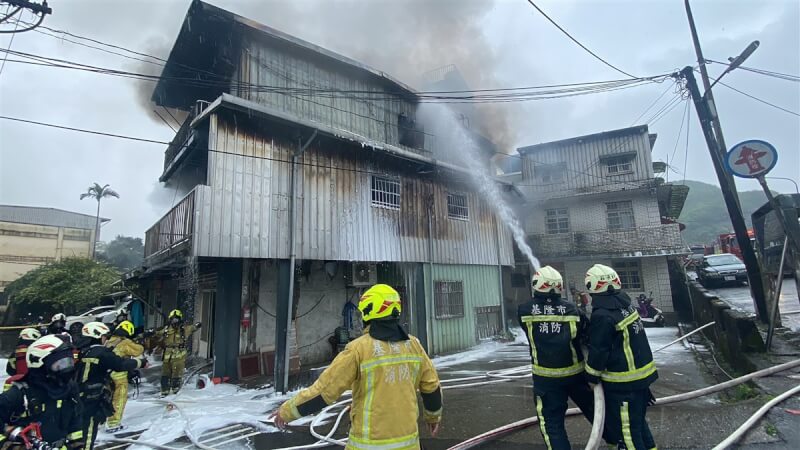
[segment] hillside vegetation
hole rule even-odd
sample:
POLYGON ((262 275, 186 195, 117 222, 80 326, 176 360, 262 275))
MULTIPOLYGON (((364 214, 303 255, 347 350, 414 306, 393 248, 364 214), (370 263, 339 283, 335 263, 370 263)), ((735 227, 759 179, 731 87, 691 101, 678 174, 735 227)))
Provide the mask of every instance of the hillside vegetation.
MULTIPOLYGON (((679 219, 686 227, 683 233, 684 240, 689 244, 711 244, 719 234, 733 231, 720 188, 717 186, 696 181, 687 180, 686 184, 690 189, 685 206, 679 219)), ((751 227, 751 214, 757 209, 767 202, 765 194, 761 190, 740 192, 739 196, 743 211, 748 227, 751 227)))

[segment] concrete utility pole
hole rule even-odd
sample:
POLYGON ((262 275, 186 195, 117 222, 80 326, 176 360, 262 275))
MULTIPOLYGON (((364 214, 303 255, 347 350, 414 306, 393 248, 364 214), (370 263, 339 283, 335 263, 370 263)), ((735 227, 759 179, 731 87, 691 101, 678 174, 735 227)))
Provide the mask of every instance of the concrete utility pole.
POLYGON ((748 235, 746 226, 730 175, 724 167, 723 153, 712 129, 712 116, 705 98, 701 96, 699 90, 692 67, 686 67, 681 72, 682 77, 687 81, 687 87, 690 91, 709 151, 720 185, 723 196, 737 239, 748 274, 749 284, 756 311, 759 319, 766 323, 769 321, 769 314, 762 280, 760 267, 748 235))

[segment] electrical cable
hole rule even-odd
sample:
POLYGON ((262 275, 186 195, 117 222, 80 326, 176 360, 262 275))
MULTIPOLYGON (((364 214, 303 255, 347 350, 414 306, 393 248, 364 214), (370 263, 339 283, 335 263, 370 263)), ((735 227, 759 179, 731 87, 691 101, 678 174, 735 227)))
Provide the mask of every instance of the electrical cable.
POLYGON ((676 154, 681 138, 684 126, 687 120, 688 113, 689 109, 689 102, 686 100, 684 112, 682 116, 681 123, 679 128, 679 132, 676 137, 676 141, 674 147, 671 157, 668 156, 667 161, 668 166, 671 166, 674 162, 676 154))
MULTIPOLYGON (((739 65, 741 66, 736 67, 736 70, 742 70, 751 72, 763 75, 786 80, 791 81, 800 82, 800 75, 796 75, 784 73, 762 69, 755 68, 739 65)), ((730 63, 729 63, 708 59, 705 61, 726 66, 730 66, 730 63)))
POLYGON ((159 144, 165 145, 169 145, 170 142, 154 140, 110 133, 65 126, 30 120, 4 116, 0 116, 0 119, 32 124, 49 127, 73 131, 118 138, 136 141, 159 144))
POLYGON ((157 110, 153 109, 153 113, 154 113, 174 132, 178 132, 177 131, 173 125, 168 122, 157 110))
POLYGON ((728 88, 740 94, 764 104, 793 115, 800 117, 800 113, 792 111, 764 100, 742 91, 727 84, 723 82, 717 80, 710 76, 716 82, 723 86, 728 88))
POLYGON ((563 28, 551 18, 539 7, 531 0, 527 0, 529 4, 533 6, 537 11, 571 40, 580 47, 598 60, 602 62, 602 63, 618 72, 623 74, 631 78, 638 78, 613 65, 593 52, 571 35, 563 28))
MULTIPOLYGON (((22 8, 23 7, 17 7, 17 8, 12 11, 13 12, 8 13, 0 19, 0 23, 2 23, 18 13, 22 8)), ((9 7, 5 10, 8 12, 10 10, 11 6, 9 3, 9 7)))
MULTIPOLYGON (((11 48, 16 34, 12 34, 9 41, 6 51, 3 56, 2 64, 0 66, 0 76, 3 71, 9 54, 8 52, 11 48)), ((0 22, 1 23, 21 9, 21 7, 17 7, 15 11, 4 17, 0 22)), ((18 27, 19 23, 18 22, 14 24, 14 31, 16 31, 18 27)), ((10 9, 10 4, 9 7, 10 9)))
POLYGON ((27 28, 21 29, 17 29, 16 25, 20 22, 15 23, 15 29, 12 31, 4 30, 0 30, 0 34, 12 34, 21 33, 33 30, 41 25, 45 17, 45 13, 40 14, 38 22, 32 25, 27 28))
POLYGON ((683 177, 682 184, 685 185, 686 183, 686 174, 688 167, 688 160, 689 140, 691 121, 689 118, 690 112, 688 108, 686 112, 687 116, 686 130, 685 151, 683 177))
POLYGON ((673 88, 674 84, 672 85, 668 85, 666 89, 662 93, 635 119, 631 123, 631 127, 635 125, 645 114, 650 111, 650 109, 654 107, 663 96, 673 88))

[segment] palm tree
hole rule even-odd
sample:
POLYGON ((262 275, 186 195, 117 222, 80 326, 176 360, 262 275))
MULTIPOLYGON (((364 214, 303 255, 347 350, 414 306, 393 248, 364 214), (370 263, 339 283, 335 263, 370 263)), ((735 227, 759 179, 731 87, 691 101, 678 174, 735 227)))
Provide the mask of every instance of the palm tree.
POLYGON ((102 186, 95 182, 92 186, 88 187, 87 192, 80 195, 80 199, 91 198, 95 199, 97 202, 95 237, 94 245, 92 247, 92 257, 95 257, 95 247, 96 243, 99 239, 100 227, 100 203, 103 198, 110 197, 120 198, 118 193, 109 187, 109 184, 102 186))

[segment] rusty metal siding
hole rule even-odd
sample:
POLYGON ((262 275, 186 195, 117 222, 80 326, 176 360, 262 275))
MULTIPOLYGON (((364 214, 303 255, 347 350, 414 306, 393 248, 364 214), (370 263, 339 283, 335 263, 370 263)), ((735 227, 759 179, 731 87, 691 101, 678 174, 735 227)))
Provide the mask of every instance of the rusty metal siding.
POLYGON ((640 133, 596 139, 589 139, 585 142, 571 141, 565 144, 544 145, 524 155, 522 162, 522 171, 523 179, 518 186, 529 196, 537 197, 565 193, 586 193, 628 189, 644 184, 653 178, 651 147, 648 132, 642 131, 640 133), (616 154, 634 153, 637 155, 632 162, 632 173, 609 176, 606 172, 606 166, 600 158, 616 154), (536 174, 537 166, 541 171, 543 166, 553 165, 566 164, 563 182, 544 182, 536 174))
MULTIPOLYGON (((360 159, 356 155, 318 147, 328 141, 316 140, 299 160, 296 205, 298 209, 297 240, 297 257, 303 259, 371 261, 427 262, 430 258, 428 216, 433 234, 433 261, 439 263, 494 265, 511 265, 513 256, 510 235, 501 226, 500 249, 498 253, 495 218, 490 206, 475 193, 467 192, 470 216, 468 221, 449 219, 447 215, 447 195, 451 186, 443 180, 434 181, 412 176, 400 176, 395 168, 360 159), (401 179, 401 210, 396 210, 371 206, 371 177, 373 173, 383 173, 401 179), (428 201, 433 196, 433 213, 428 214, 428 201)), ((289 258, 288 205, 291 154, 295 144, 258 134, 252 130, 215 114, 210 117, 208 188, 202 187, 197 203, 202 204, 194 247, 197 256, 260 258, 289 258)))
MULTIPOLYGON (((402 112, 411 117, 415 116, 416 106, 413 102, 394 93, 389 85, 364 75, 354 75, 331 63, 275 45, 272 40, 251 38, 243 42, 239 63, 232 80, 231 92, 239 97, 273 107, 338 129, 350 131, 371 140, 399 146, 398 117, 402 112), (330 90, 356 91, 356 94, 337 93, 330 90)), ((410 149, 417 152, 425 152, 424 150, 410 149)), ((429 149, 427 141, 425 147, 429 149)))

